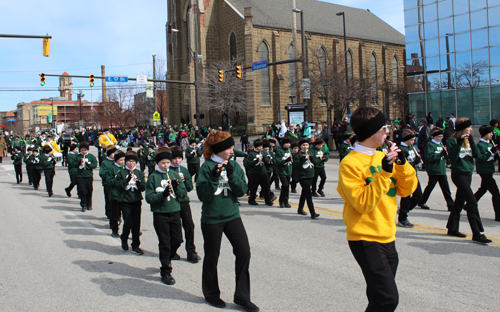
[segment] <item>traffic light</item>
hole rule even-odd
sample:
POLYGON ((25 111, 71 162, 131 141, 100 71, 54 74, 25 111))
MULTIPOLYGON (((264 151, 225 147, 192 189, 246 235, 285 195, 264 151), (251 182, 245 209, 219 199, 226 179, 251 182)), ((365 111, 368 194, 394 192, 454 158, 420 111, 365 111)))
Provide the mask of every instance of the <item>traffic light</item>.
POLYGON ((222 70, 218 70, 218 78, 219 82, 223 83, 224 81, 224 71, 222 70))
POLYGON ((92 73, 89 77, 90 81, 90 87, 93 87, 94 85, 94 76, 92 73))
POLYGON ((41 73, 39 74, 40 78, 40 85, 43 86, 45 85, 45 74, 43 73, 41 73))
POLYGON ((242 66, 240 65, 238 66, 236 66, 236 75, 238 79, 242 79, 242 66))
POLYGON ((43 56, 48 57, 50 56, 50 38, 44 38, 43 41, 43 56))

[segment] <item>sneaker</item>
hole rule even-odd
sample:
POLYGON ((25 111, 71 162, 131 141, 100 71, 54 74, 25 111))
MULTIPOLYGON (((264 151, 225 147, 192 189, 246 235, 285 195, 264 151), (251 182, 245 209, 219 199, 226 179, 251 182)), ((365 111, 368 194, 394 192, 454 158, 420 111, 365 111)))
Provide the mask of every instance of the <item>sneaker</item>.
POLYGON ((276 187, 275 190, 281 190, 281 188, 280 187, 276 187))
POLYGON ((120 234, 119 236, 118 231, 112 231, 112 232, 111 236, 115 238, 121 237, 120 236, 120 234))
POLYGON ((477 237, 473 237, 472 240, 473 242, 481 244, 487 244, 492 242, 492 240, 485 238, 487 237, 483 234, 482 234, 477 237))
POLYGON ((418 206, 422 209, 426 209, 427 210, 431 208, 428 206, 429 205, 423 204, 418 206))
POLYGON ((142 255, 145 253, 138 247, 136 248, 132 248, 132 252, 133 252, 138 255, 142 255))
POLYGON ((65 191, 68 197, 71 197, 71 194, 68 188, 65 188, 65 191))
POLYGON ((171 260, 180 260, 181 258, 177 253, 174 255, 174 258, 173 256, 171 260))
POLYGON ((259 312, 260 310, 256 305, 249 301, 245 301, 235 298, 234 301, 234 303, 242 307, 243 307, 244 310, 250 312, 259 312))
POLYGON ((317 192, 321 197, 325 197, 326 196, 324 192, 322 190, 317 192))
POLYGON ((165 284, 169 285, 173 285, 175 284, 175 280, 170 274, 166 274, 166 275, 161 276, 161 281, 165 284))
POLYGON ((312 193, 313 198, 314 197, 320 197, 320 195, 318 195, 314 190, 312 193))
POLYGON ((407 219, 403 221, 397 223, 397 226, 402 227, 413 228, 414 226, 414 224, 410 223, 407 219))
POLYGON ((81 209, 81 212, 85 212, 86 210, 85 206, 84 208, 83 206, 81 209))
POLYGON ((93 211, 93 208, 89 206, 88 208, 87 206, 87 210, 91 211, 92 209, 93 211))
POLYGON ((290 206, 288 202, 285 203, 285 208, 292 208, 291 205, 290 206))
POLYGON ((292 192, 290 193, 297 193, 296 189, 294 189, 290 191, 292 192))
POLYGON ((123 240, 125 239, 122 239, 122 249, 125 251, 127 251, 129 248, 128 244, 127 239, 123 240))
POLYGON ((224 308, 226 305, 224 301, 222 299, 218 298, 205 298, 206 302, 213 306, 217 308, 224 308))
POLYGON ((452 236, 456 237, 463 238, 467 237, 467 235, 462 233, 458 231, 448 231, 447 234, 448 236, 452 236))
POLYGON ((201 257, 196 253, 190 253, 192 254, 188 255, 188 261, 192 263, 198 263, 201 259, 201 257))
POLYGON ((320 215, 316 213, 313 215, 311 215, 312 220, 313 219, 317 219, 320 215))
POLYGON ((254 205, 255 206, 259 204, 255 201, 249 201, 248 204, 250 205, 254 205))

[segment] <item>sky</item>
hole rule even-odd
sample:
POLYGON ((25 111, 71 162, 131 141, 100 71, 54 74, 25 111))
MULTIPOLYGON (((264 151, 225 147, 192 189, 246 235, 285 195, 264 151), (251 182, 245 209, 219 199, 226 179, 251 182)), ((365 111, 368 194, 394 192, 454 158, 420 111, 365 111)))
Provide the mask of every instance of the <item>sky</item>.
MULTIPOLYGON (((60 96, 57 90, 59 82, 58 77, 47 77, 45 86, 40 86, 40 73, 61 75, 64 71, 74 75, 101 75, 101 65, 106 65, 106 75, 124 75, 134 79, 139 74, 152 74, 152 55, 156 54, 156 60, 165 60, 166 46, 165 25, 167 21, 167 0, 132 1, 128 0, 89 0, 83 1, 49 0, 39 1, 29 0, 27 1, 0 1, 0 8, 0 34, 33 35, 50 35, 50 57, 42 56, 42 39, 0 38, 0 111, 10 111, 15 109, 18 103, 60 96)), ((367 9, 404 34, 403 0, 374 1, 370 0, 322 0, 324 1, 357 8, 367 9)), ((91 93, 88 79, 73 78, 73 90, 76 95, 81 89, 85 96, 85 100, 91 100, 91 93)), ((101 95, 101 79, 96 79, 92 94, 95 102, 101 95)), ((111 88, 111 82, 106 85, 111 88)))

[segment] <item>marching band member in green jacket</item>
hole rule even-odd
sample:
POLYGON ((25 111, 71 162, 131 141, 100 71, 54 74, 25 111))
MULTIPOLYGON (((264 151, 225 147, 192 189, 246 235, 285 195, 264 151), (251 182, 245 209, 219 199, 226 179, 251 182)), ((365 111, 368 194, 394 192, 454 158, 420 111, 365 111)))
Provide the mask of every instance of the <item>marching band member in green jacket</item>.
POLYGON ((84 212, 87 210, 92 210, 93 178, 93 169, 97 168, 98 162, 94 155, 89 153, 89 144, 86 142, 80 142, 80 154, 78 154, 73 158, 71 159, 72 163, 69 163, 70 166, 77 167, 77 171, 76 175, 77 179, 77 191, 80 197, 80 201, 81 211, 84 212))
POLYGON ((488 191, 491 193, 493 206, 495 214, 495 221, 500 221, 500 193, 496 181, 493 177, 495 170, 495 162, 499 157, 499 152, 496 144, 491 141, 494 134, 494 128, 488 125, 484 125, 480 127, 479 131, 482 137, 477 144, 479 152, 479 156, 476 161, 476 170, 481 178, 481 185, 474 195, 477 201, 488 191))
POLYGON ((329 159, 329 151, 324 149, 325 143, 322 139, 316 139, 311 149, 314 156, 313 160, 314 166, 314 176, 312 182, 312 196, 317 197, 321 196, 322 197, 326 197, 323 191, 327 176, 326 178, 325 164, 329 159), (319 176, 322 180, 317 188, 317 182, 319 176))
POLYGON ((185 154, 187 160, 188 168, 190 174, 195 180, 195 184, 196 182, 200 167, 200 159, 202 155, 202 151, 201 150, 198 146, 196 139, 190 139, 189 142, 190 146, 186 149, 185 154))
POLYGON ((119 171, 124 168, 125 160, 125 153, 119 150, 114 153, 114 162, 112 166, 108 167, 104 174, 105 175, 106 183, 109 189, 109 194, 111 209, 111 214, 109 220, 110 224, 110 228, 112 232, 111 236, 117 238, 121 236, 118 234, 119 228, 119 221, 121 214, 120 204, 118 201, 121 195, 119 190, 117 186, 117 182, 116 178, 119 171))
POLYGON ((42 166, 38 150, 37 148, 33 148, 32 153, 32 154, 29 159, 30 164, 31 164, 33 180, 33 185, 35 190, 38 190, 41 178, 42 168, 42 166))
POLYGON ((292 168, 293 158, 291 146, 291 141, 290 137, 286 136, 282 138, 282 147, 277 146, 275 156, 278 175, 280 179, 281 183, 281 188, 279 200, 280 206, 282 208, 292 208, 289 204, 290 181, 292 173, 292 168))
POLYGON ((55 175, 55 165, 56 161, 52 154, 53 152, 52 148, 46 144, 42 149, 42 153, 40 156, 40 161, 45 178, 46 187, 49 197, 53 196, 53 179, 55 175))
POLYGON ((250 277, 249 273, 250 255, 250 248, 247 235, 240 214, 237 198, 242 196, 248 191, 244 173, 237 162, 229 160, 233 153, 234 145, 234 140, 229 133, 221 131, 212 131, 206 139, 203 152, 205 160, 201 168, 196 186, 197 196, 202 203, 201 227, 204 239, 204 247, 205 255, 203 264, 202 283, 202 289, 206 301, 213 306, 220 308, 225 307, 225 303, 220 297, 220 292, 217 274, 217 267, 220 250, 222 235, 225 234, 232 246, 236 261, 235 267, 236 275, 236 287, 234 295, 234 302, 249 311, 259 311, 258 307, 250 301, 250 277))
POLYGON ((299 146, 300 150, 294 157, 294 163, 297 163, 298 173, 298 180, 302 188, 301 196, 300 196, 298 208, 298 214, 307 215, 307 214, 303 209, 305 203, 307 200, 307 205, 309 209, 312 219, 316 219, 320 215, 315 212, 314 205, 312 200, 311 187, 312 180, 314 176, 314 166, 313 162, 314 156, 313 151, 309 149, 309 139, 303 137, 299 142, 299 146))
POLYGON ((18 145, 13 147, 13 152, 10 159, 14 160, 13 164, 15 168, 15 169, 17 184, 20 184, 22 181, 22 170, 23 154, 21 151, 21 146, 18 145))
POLYGON ((175 258, 176 253, 182 242, 182 235, 180 214, 181 206, 179 201, 185 198, 187 194, 185 185, 178 173, 174 170, 169 169, 171 163, 172 155, 171 150, 167 147, 159 147, 155 156, 155 160, 158 165, 156 171, 149 176, 146 187, 146 200, 150 205, 153 216, 153 223, 159 242, 159 259, 161 264, 160 273, 162 282, 168 285, 175 285, 175 279, 171 276, 172 270, 171 260, 175 258))
POLYGON ((26 153, 23 157, 23 161, 26 165, 26 169, 28 174, 29 185, 32 185, 33 179, 32 172, 32 168, 30 160, 30 156, 31 158, 33 148, 32 147, 28 147, 27 150, 27 155, 26 153))
POLYGON ((74 187, 77 186, 77 175, 76 177, 78 167, 75 159, 77 155, 78 144, 71 144, 69 148, 69 152, 66 158, 66 161, 68 169, 68 173, 70 177, 70 184, 66 189, 65 187, 65 191, 68 197, 71 197, 71 192, 74 187))

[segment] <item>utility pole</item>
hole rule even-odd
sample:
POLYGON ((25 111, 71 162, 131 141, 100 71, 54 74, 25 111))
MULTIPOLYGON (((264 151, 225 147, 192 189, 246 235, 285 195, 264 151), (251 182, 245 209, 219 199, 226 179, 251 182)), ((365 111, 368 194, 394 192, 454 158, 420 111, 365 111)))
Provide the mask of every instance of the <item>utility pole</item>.
MULTIPOLYGON (((156 95, 156 82, 153 82, 153 97, 154 105, 153 105, 155 112, 157 108, 156 95)), ((153 59, 153 79, 156 79, 156 59, 156 54, 154 54, 152 55, 153 59)), ((163 124, 163 110, 161 109, 160 115, 162 119, 161 124, 163 124)), ((160 108, 162 108, 161 105, 160 108)))
POLYGON ((102 83, 102 100, 103 102, 107 102, 106 82, 105 79, 105 65, 101 65, 101 69, 102 83))

